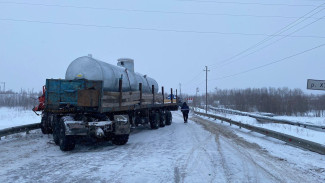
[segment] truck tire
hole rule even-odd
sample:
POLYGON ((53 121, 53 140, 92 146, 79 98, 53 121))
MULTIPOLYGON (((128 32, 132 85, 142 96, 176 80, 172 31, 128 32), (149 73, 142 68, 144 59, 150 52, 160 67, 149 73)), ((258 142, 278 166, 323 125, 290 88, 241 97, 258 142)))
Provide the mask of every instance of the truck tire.
POLYGON ((160 120, 159 113, 153 113, 151 117, 150 124, 151 129, 158 129, 159 127, 159 122, 160 120))
POLYGON ((70 151, 74 149, 75 147, 75 140, 73 136, 67 136, 65 133, 66 129, 65 124, 64 122, 73 120, 72 118, 68 116, 65 116, 61 118, 59 124, 59 145, 61 150, 64 151, 70 151))
POLYGON ((43 117, 42 116, 42 120, 40 125, 42 133, 45 134, 49 134, 49 132, 47 130, 43 121, 43 117))
POLYGON ((58 121, 62 118, 58 116, 54 116, 54 121, 52 122, 53 134, 53 139, 56 145, 59 145, 59 135, 60 135, 59 133, 60 129, 59 131, 60 125, 60 121, 58 121))
POLYGON ((47 113, 44 113, 42 116, 41 120, 41 124, 40 127, 41 125, 41 130, 43 134, 47 134, 51 133, 48 125, 48 117, 47 113))
POLYGON ((53 139, 56 145, 59 145, 59 126, 58 125, 60 124, 55 124, 54 126, 53 135, 53 139))
POLYGON ((162 112, 159 114, 160 118, 160 127, 165 127, 166 123, 166 113, 162 112))
POLYGON ((140 123, 141 125, 141 117, 137 116, 135 116, 134 119, 134 124, 137 128, 139 125, 140 123))
POLYGON ((115 145, 125 145, 127 143, 129 138, 129 134, 124 134, 126 135, 114 135, 113 140, 112 138, 112 143, 115 145))
POLYGON ((167 111, 166 114, 166 125, 171 125, 172 121, 172 115, 170 111, 167 111))

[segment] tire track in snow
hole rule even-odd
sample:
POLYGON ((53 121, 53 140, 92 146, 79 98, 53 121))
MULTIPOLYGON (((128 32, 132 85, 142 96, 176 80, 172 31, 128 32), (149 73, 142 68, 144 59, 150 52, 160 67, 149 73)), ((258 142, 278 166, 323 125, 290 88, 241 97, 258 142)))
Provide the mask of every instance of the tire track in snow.
POLYGON ((226 174, 230 175, 228 181, 233 182, 233 176, 230 172, 234 171, 235 167, 230 168, 232 163, 231 160, 232 157, 240 157, 239 163, 244 164, 248 162, 249 166, 243 166, 242 168, 244 172, 245 177, 242 178, 248 178, 247 180, 245 179, 239 181, 256 182, 306 182, 311 181, 304 176, 304 172, 298 169, 294 168, 288 163, 282 161, 277 158, 273 157, 268 154, 256 144, 250 143, 239 137, 235 134, 226 126, 210 122, 204 119, 198 117, 194 117, 194 119, 197 123, 202 125, 204 128, 212 133, 216 134, 216 138, 217 142, 220 147, 220 155, 223 156, 224 161, 223 162, 228 169, 226 174), (245 167, 252 167, 257 173, 252 175, 247 171, 245 167), (267 177, 270 178, 265 180, 259 178, 264 178, 267 177), (228 158, 224 157, 228 155, 228 158))
POLYGON ((0 161, 6 160, 9 165, 0 170, 0 182, 32 182, 36 180, 40 182, 147 182, 225 182, 226 178, 224 176, 220 158, 217 151, 217 145, 214 134, 205 130, 199 125, 191 121, 189 124, 184 124, 179 112, 173 113, 174 121, 171 126, 167 126, 156 130, 151 130, 147 128, 137 129, 131 134, 129 143, 123 146, 115 146, 110 143, 106 142, 95 144, 86 144, 82 143, 77 145, 75 150, 71 152, 61 152, 58 147, 51 142, 51 136, 43 135, 40 132, 34 135, 30 134, 25 137, 0 141, 0 156, 0 161))
MULTIPOLYGON (((201 126, 194 125, 196 124, 190 120, 189 123, 183 125, 188 129, 187 132, 190 139, 191 137, 191 141, 195 142, 193 147, 186 153, 185 157, 181 157, 177 159, 176 165, 174 169, 175 181, 176 182, 185 182, 185 178, 186 179, 189 172, 193 172, 198 167, 194 166, 198 164, 201 162, 201 158, 206 158, 209 160, 204 162, 206 163, 204 164, 210 164, 208 165, 204 165, 208 167, 213 167, 212 170, 213 174, 209 175, 210 181, 208 182, 215 182, 216 175, 219 168, 216 166, 218 165, 216 157, 211 156, 205 146, 210 143, 214 141, 214 134, 208 133, 205 138, 201 137, 202 133, 198 134, 197 129, 197 128, 201 126)), ((207 175, 205 174, 201 174, 200 176, 203 180, 207 181, 207 175)), ((182 116, 178 113, 177 112, 177 117, 182 119, 182 116)))
POLYGON ((216 139, 218 147, 217 146, 218 153, 221 158, 221 164, 223 168, 223 172, 225 176, 228 183, 231 181, 230 173, 229 173, 230 171, 226 164, 226 160, 223 153, 222 152, 220 143, 219 138, 216 137, 216 139))

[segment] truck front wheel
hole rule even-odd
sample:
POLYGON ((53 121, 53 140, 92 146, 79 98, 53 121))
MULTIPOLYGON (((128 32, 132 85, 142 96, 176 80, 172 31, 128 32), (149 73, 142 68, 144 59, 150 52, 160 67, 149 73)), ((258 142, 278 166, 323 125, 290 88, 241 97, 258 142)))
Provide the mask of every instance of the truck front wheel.
POLYGON ((59 145, 61 150, 64 151, 70 151, 74 149, 75 147, 75 140, 73 136, 66 135, 65 133, 66 129, 64 121, 70 121, 74 120, 70 117, 63 117, 60 119, 59 128, 59 145))
POLYGON ((52 133, 51 129, 49 128, 48 115, 47 113, 43 113, 42 115, 41 122, 41 130, 43 134, 48 134, 52 133))

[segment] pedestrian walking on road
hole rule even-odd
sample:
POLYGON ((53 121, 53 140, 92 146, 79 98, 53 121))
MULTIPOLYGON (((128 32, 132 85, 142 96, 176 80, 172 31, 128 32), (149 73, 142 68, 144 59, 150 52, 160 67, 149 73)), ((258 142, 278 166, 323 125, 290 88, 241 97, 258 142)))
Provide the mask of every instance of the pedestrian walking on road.
POLYGON ((189 110, 189 106, 185 103, 187 102, 184 102, 181 108, 182 114, 183 112, 184 123, 187 123, 189 110))

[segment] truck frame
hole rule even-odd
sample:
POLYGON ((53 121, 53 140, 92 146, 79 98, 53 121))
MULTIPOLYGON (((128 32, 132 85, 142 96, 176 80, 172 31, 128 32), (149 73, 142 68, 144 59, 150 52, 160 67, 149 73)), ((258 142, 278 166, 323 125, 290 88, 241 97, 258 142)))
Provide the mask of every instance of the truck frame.
MULTIPOLYGON (((40 105, 34 108, 34 112, 38 111, 42 111, 41 129, 44 134, 53 134, 53 139, 55 144, 59 145, 62 151, 69 151, 75 149, 76 139, 84 137, 89 137, 111 141, 116 145, 125 145, 128 141, 131 126, 145 125, 149 124, 152 130, 172 124, 172 116, 171 111, 178 111, 178 100, 165 103, 164 98, 164 86, 160 95, 155 94, 154 84, 152 87, 152 93, 142 93, 142 83, 139 83, 139 91, 122 92, 122 79, 119 79, 119 88, 118 92, 113 92, 105 91, 103 87, 103 81, 88 80, 84 79, 76 80, 47 79, 45 87, 43 87, 43 96, 39 97, 40 105)), ((171 95, 173 90, 171 88, 171 95)))

